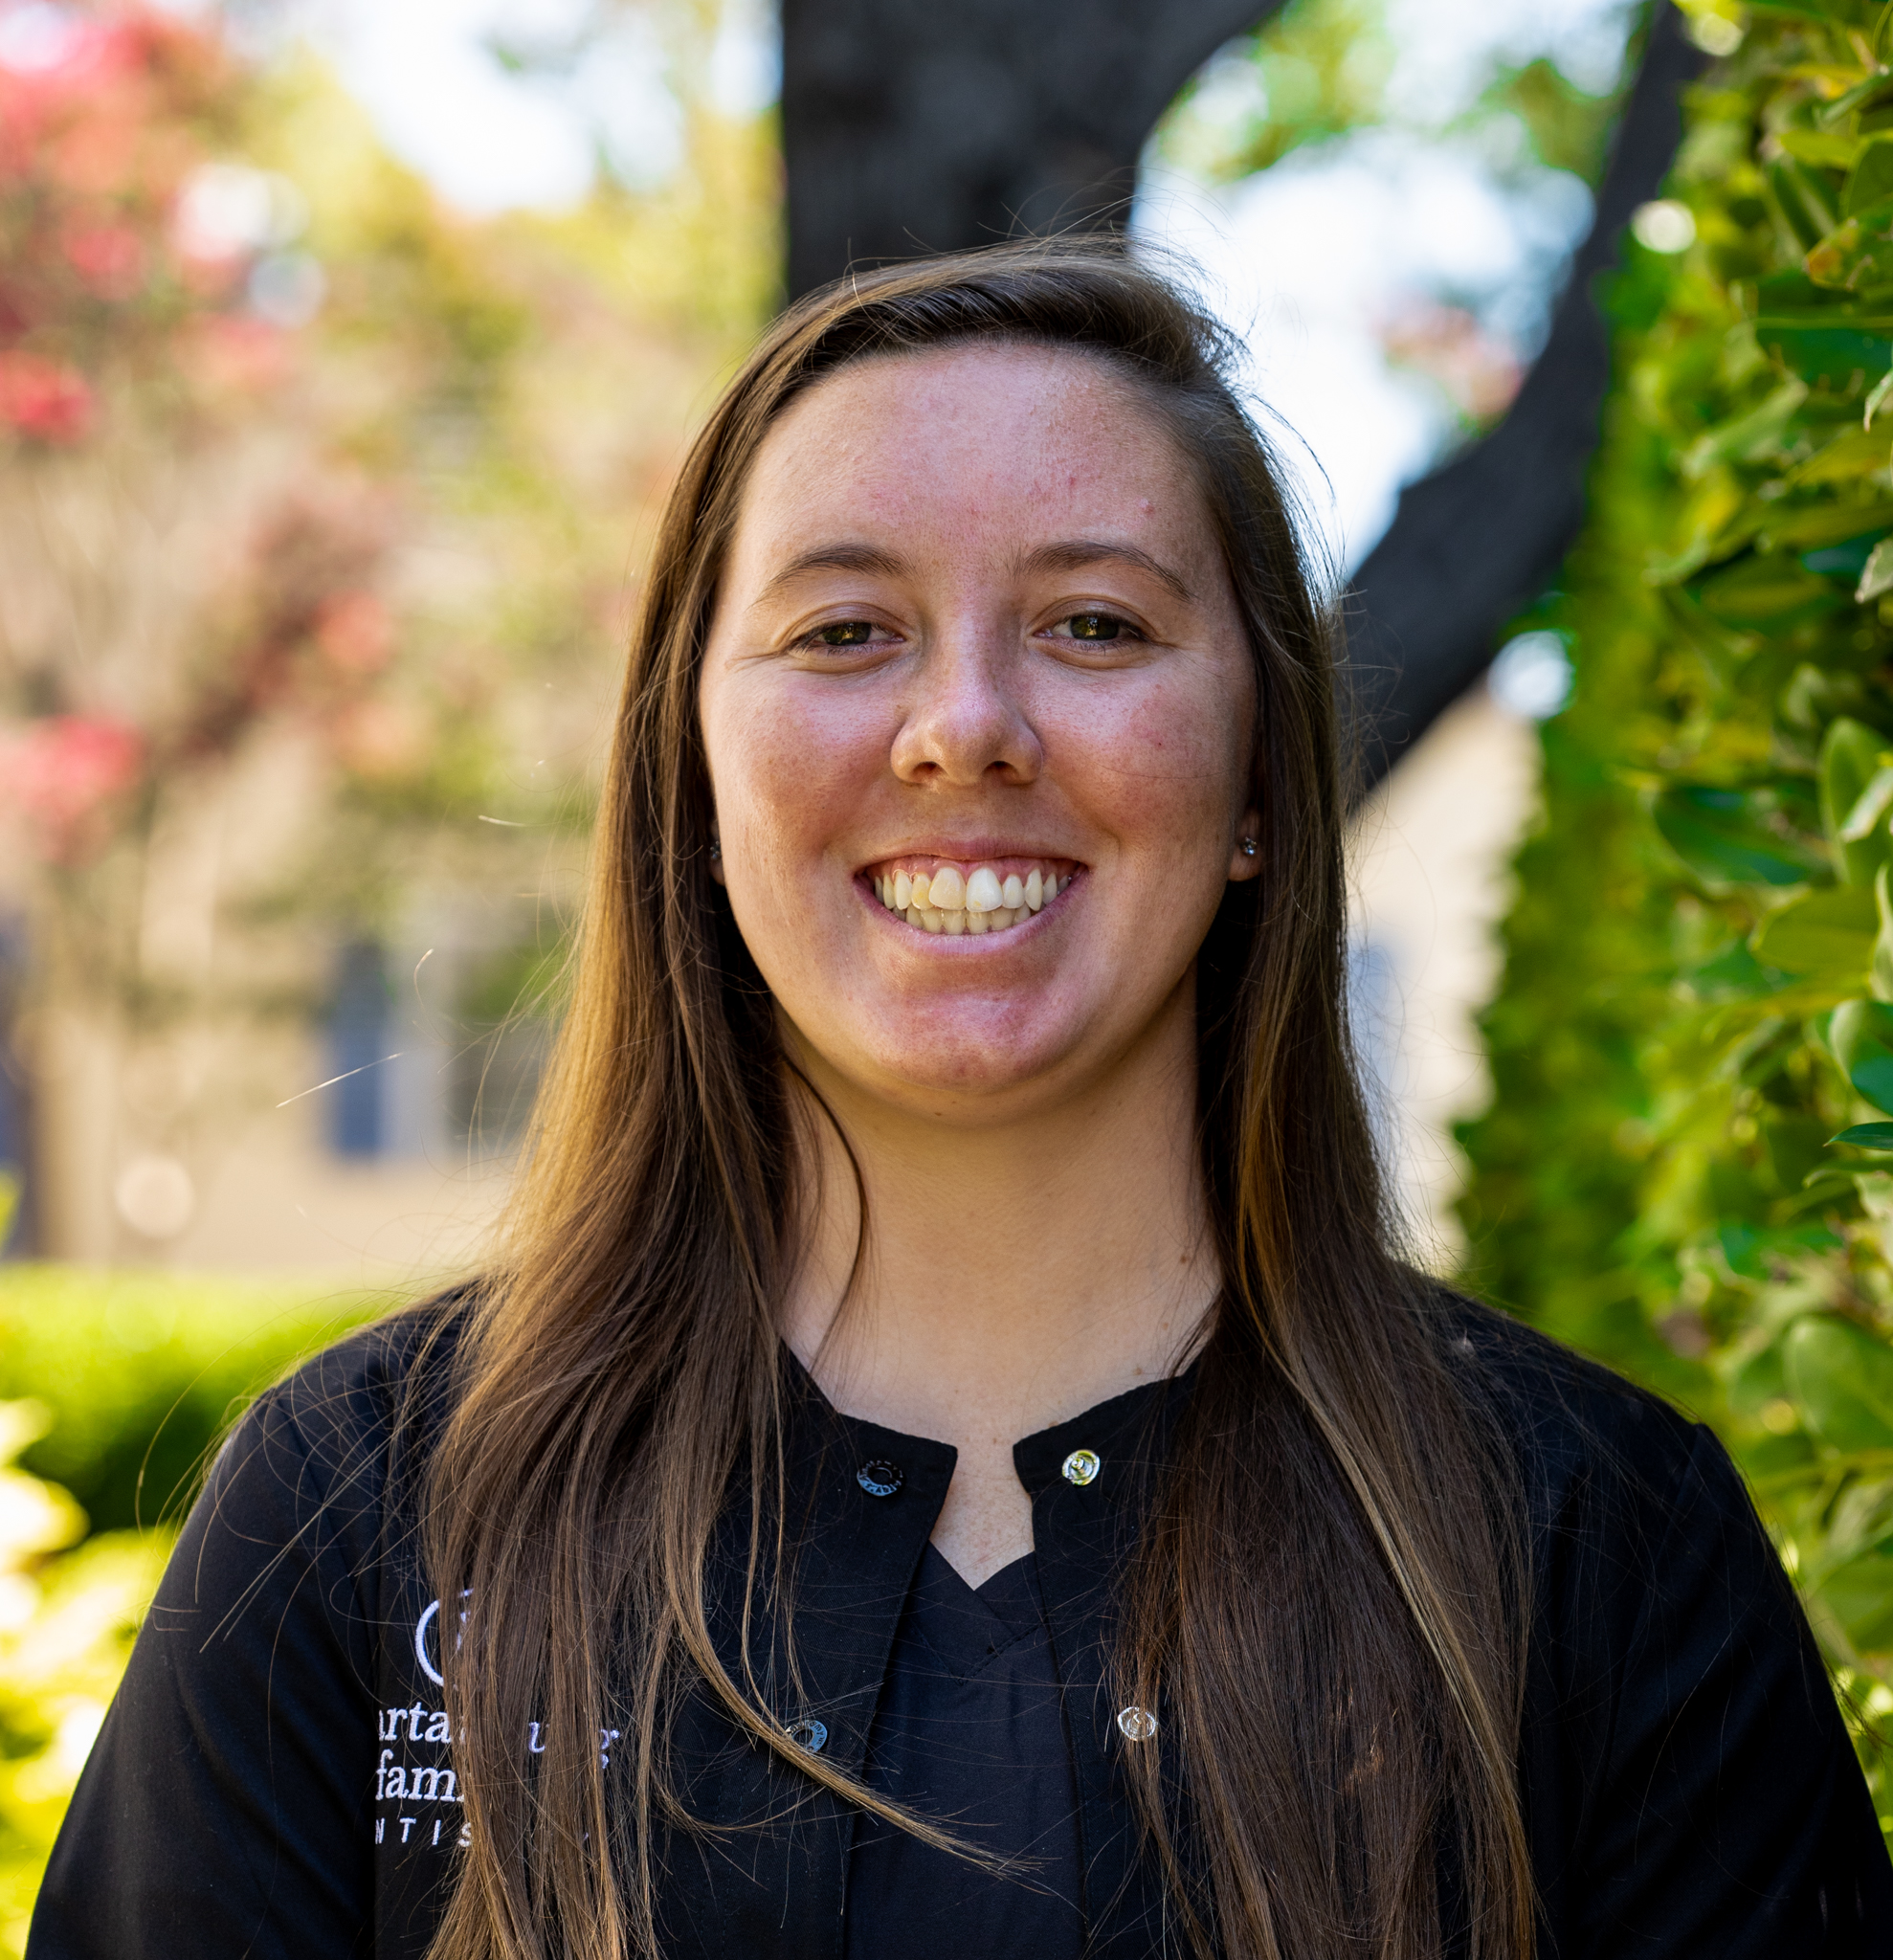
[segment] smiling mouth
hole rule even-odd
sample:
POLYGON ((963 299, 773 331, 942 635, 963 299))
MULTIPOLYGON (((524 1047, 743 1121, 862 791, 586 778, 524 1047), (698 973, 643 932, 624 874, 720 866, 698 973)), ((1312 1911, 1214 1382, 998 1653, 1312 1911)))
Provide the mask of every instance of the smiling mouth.
POLYGON ((871 867, 867 875, 879 902, 911 926, 938 936, 980 935, 1006 931, 1027 922, 1070 884, 1077 867, 1049 860, 1009 859, 968 867, 937 859, 896 860, 871 867))

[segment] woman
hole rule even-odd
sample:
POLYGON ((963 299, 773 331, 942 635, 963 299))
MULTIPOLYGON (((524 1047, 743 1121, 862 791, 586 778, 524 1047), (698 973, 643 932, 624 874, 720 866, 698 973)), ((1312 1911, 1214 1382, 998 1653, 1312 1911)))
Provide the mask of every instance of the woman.
POLYGON ((1893 1872, 1801 1615, 1726 1459, 1704 1430, 1398 1262, 1347 1047, 1332 650, 1267 453, 1231 391, 1220 333, 1150 271, 1104 247, 1028 245, 868 275, 802 302, 772 328, 712 414, 673 496, 632 646, 570 1008, 507 1241, 486 1281, 341 1345, 260 1402, 218 1459, 82 1781, 34 1922, 32 1960, 168 1955, 1865 1955, 1893 1942, 1893 1872))

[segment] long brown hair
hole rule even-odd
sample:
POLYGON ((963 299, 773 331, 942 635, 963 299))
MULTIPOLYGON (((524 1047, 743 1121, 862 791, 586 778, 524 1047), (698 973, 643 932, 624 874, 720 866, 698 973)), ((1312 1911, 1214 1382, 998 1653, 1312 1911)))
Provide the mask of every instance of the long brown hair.
POLYGON ((1243 1960, 1436 1955, 1444 1947, 1441 1860, 1458 1869, 1476 1960, 1522 1960, 1532 1945, 1532 1889, 1515 1782, 1522 1671, 1520 1496, 1474 1376, 1428 1285, 1396 1259, 1346 1028, 1343 809, 1334 728, 1334 649, 1267 448, 1231 386, 1234 350, 1218 326, 1130 252, 1111 245, 1026 243, 860 275, 805 300, 773 324, 713 410, 672 493, 630 649, 568 1013, 501 1251, 457 1349, 454 1407, 432 1461, 422 1538, 432 1584, 475 1603, 445 1685, 472 1836, 434 1960, 657 1955, 653 1835, 688 1822, 666 1765, 668 1717, 686 1680, 806 1776, 932 1837, 824 1760, 796 1748, 748 1666, 720 1662, 705 1615, 705 1556, 730 1491, 747 1482, 751 1592, 793 1566, 781 1513, 784 1392, 777 1322, 803 1172, 770 1001, 707 871, 711 797, 697 712, 700 661, 744 483, 761 441, 792 398, 852 360, 992 339, 1075 349, 1111 363, 1167 419, 1195 467, 1245 619, 1258 679, 1255 775, 1262 876, 1230 888, 1199 960, 1200 1151, 1226 1286, 1125 1593, 1117 1665, 1126 1700, 1164 1708, 1182 1773, 1132 1751, 1138 1804, 1192 1948, 1243 1960), (610 1802, 595 1736, 609 1726, 636 1743, 619 1797, 610 1802), (519 1741, 533 1721, 550 1741, 529 1778, 519 1741))

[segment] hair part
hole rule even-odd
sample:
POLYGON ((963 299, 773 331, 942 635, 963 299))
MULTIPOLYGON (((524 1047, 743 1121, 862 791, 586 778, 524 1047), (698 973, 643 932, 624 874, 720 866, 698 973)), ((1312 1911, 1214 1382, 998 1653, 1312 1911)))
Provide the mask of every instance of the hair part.
POLYGON ((472 1838, 433 1960, 629 1960, 660 1954, 654 1839, 691 1821, 666 1746, 679 1696, 706 1692, 739 1729, 829 1790, 938 1843, 954 1840, 791 1743, 758 1655, 792 1628, 779 1315, 807 1190, 771 1000, 707 871, 712 800, 697 711, 700 664, 745 485, 763 439, 797 396, 853 362, 979 344, 1026 344, 1096 355, 1133 382, 1192 458, 1256 658, 1255 789, 1260 877, 1230 887, 1198 961, 1201 1165, 1225 1287, 1125 1592, 1116 1663, 1126 1700, 1162 1710, 1175 1748, 1127 1758, 1140 1815, 1194 1951, 1244 1960, 1418 1959, 1444 1951, 1439 1860, 1458 1865, 1472 1960, 1525 1960, 1532 1947, 1532 1885, 1516 1785, 1526 1571, 1518 1478, 1427 1282, 1398 1261, 1345 1017, 1346 918, 1333 634, 1268 450, 1232 384, 1236 350, 1220 326, 1125 247, 1085 241, 1016 244, 860 275, 807 298, 772 325, 713 410, 673 490, 642 594, 603 793, 572 991, 500 1253, 457 1352, 453 1407, 428 1470, 422 1548, 434 1585, 479 1603, 443 1672, 472 1838), (704 1584, 712 1539, 734 1520, 744 1535, 743 1664, 726 1670, 712 1642, 704 1584), (629 1791, 610 1801, 594 1737, 612 1726, 635 1744, 629 1791), (529 1770, 518 1743, 533 1720, 548 1742, 529 1770))

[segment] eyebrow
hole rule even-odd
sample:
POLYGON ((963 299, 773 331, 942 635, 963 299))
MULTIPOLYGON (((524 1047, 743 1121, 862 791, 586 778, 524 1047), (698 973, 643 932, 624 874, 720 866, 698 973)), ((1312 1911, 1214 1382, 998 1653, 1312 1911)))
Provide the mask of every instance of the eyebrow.
POLYGON ((779 591, 812 572, 822 570, 860 572, 896 579, 909 570, 906 562, 896 555, 868 545, 832 544, 815 546, 795 556, 770 577, 759 596, 759 603, 776 595, 779 591))
POLYGON ((1188 602, 1193 597, 1187 584, 1177 573, 1148 552, 1133 545, 1083 539, 1050 544, 1036 548, 1019 561, 1019 569, 1026 573, 1077 571, 1101 563, 1120 563, 1141 569, 1157 580, 1178 599, 1188 602))
MULTIPOLYGON (((1150 575, 1181 601, 1191 601, 1191 589, 1177 573, 1147 551, 1133 545, 1080 538, 1038 546, 1018 561, 1017 569, 1026 575, 1080 570, 1103 562, 1128 565, 1150 575)), ((902 558, 874 546, 839 543, 818 546, 796 555, 771 576, 759 595, 759 602, 775 596, 782 590, 814 571, 857 572, 898 579, 911 568, 902 558)))

